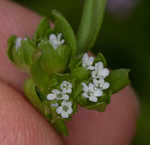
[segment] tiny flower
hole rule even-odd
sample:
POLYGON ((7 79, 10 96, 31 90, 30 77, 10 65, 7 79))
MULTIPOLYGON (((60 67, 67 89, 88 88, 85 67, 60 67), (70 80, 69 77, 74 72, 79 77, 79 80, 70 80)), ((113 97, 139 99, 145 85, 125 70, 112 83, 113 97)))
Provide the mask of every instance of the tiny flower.
POLYGON ((67 81, 63 81, 60 87, 62 91, 64 94, 69 93, 69 95, 72 91, 72 84, 71 83, 67 81))
POLYGON ((64 101, 60 104, 62 105, 56 109, 56 112, 61 115, 62 118, 69 118, 69 115, 72 114, 73 111, 72 106, 72 102, 68 101, 69 102, 64 101))
POLYGON ((59 90, 55 89, 51 91, 53 92, 47 95, 47 100, 55 100, 57 97, 61 92, 59 90))
POLYGON ((102 62, 99 62, 95 64, 95 69, 96 70, 92 71, 92 77, 95 78, 106 78, 109 74, 110 73, 108 69, 106 67, 105 69, 102 62))
POLYGON ((62 40, 62 33, 57 34, 59 35, 51 34, 49 37, 49 41, 54 48, 55 49, 56 49, 61 45, 63 45, 65 41, 64 40, 63 38, 62 40))
POLYGON ((69 100, 69 95, 65 94, 62 92, 59 94, 58 94, 56 99, 59 100, 69 100))
POLYGON ((56 89, 55 89, 51 91, 53 92, 47 95, 47 100, 68 100, 69 98, 69 96, 60 91, 56 89))
POLYGON ((90 85, 88 85, 84 83, 82 83, 83 89, 83 95, 82 93, 83 97, 87 98, 92 102, 97 102, 98 101, 98 97, 101 97, 103 95, 103 91, 99 88, 97 88, 94 84, 90 83, 88 84, 90 85))
POLYGON ((93 79, 93 83, 94 83, 96 87, 101 88, 103 90, 105 90, 109 88, 110 86, 109 82, 105 82, 105 80, 103 79, 93 79))
POLYGON ((56 107, 54 108, 58 107, 58 103, 54 103, 56 104, 51 104, 51 107, 56 107))
POLYGON ((92 66, 94 61, 94 57, 89 57, 87 53, 86 52, 82 58, 82 66, 88 70, 94 70, 94 66, 92 66))
POLYGON ((16 45, 15 43, 16 50, 19 50, 17 49, 21 47, 21 44, 22 38, 20 37, 19 36, 16 40, 16 45))

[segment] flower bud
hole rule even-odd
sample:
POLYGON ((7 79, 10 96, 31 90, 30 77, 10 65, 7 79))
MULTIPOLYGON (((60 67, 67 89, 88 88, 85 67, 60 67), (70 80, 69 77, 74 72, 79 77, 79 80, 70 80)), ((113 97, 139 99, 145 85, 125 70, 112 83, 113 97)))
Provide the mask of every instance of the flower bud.
POLYGON ((19 67, 25 69, 23 70, 28 70, 30 66, 33 62, 33 58, 32 57, 35 51, 35 47, 36 48, 33 43, 29 38, 24 38, 24 39, 20 37, 13 36, 8 39, 8 52, 7 52, 9 57, 11 61, 17 65, 19 67))
POLYGON ((66 68, 70 59, 71 51, 66 45, 61 45, 57 48, 56 49, 51 45, 49 41, 44 41, 40 43, 41 55, 39 59, 40 64, 42 69, 50 75, 53 73, 66 71, 65 70, 66 68))

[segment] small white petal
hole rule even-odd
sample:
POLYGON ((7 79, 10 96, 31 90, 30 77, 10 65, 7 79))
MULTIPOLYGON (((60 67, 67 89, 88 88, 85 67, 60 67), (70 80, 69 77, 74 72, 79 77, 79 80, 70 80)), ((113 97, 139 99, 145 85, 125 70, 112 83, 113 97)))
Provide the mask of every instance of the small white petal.
POLYGON ((90 65, 92 65, 94 61, 94 57, 89 57, 89 61, 90 65))
POLYGON ((69 106, 68 112, 67 110, 68 114, 72 114, 73 111, 71 106, 70 108, 69 106))
POLYGON ((60 44, 64 44, 65 40, 61 40, 60 43, 60 44))
POLYGON ((65 94, 64 93, 63 98, 64 100, 68 100, 69 98, 69 96, 65 94))
POLYGON ((94 61, 94 57, 90 57, 89 58, 88 53, 85 53, 82 58, 82 66, 88 70, 94 70, 94 66, 92 66, 94 61))
POLYGON ((61 93, 59 90, 55 89, 51 91, 53 92, 52 93, 56 94, 56 95, 61 93))
POLYGON ((61 106, 57 108, 56 111, 58 114, 61 114, 63 110, 62 106, 61 106))
POLYGON ((85 63, 86 63, 87 60, 88 62, 88 53, 85 53, 82 58, 84 64, 85 63))
POLYGON ((64 44, 64 40, 61 40, 62 35, 60 32, 58 35, 52 34, 49 36, 49 41, 54 48, 55 49, 57 49, 60 45, 64 44))
POLYGON ((72 104, 72 103, 68 101, 69 102, 66 101, 64 101, 60 104, 63 106, 73 105, 72 104))
POLYGON ((94 84, 90 83, 89 84, 89 91, 93 91, 94 89, 94 84))
POLYGON ((97 97, 93 97, 95 96, 91 97, 88 99, 92 102, 97 102, 98 101, 97 97))
POLYGON ((63 33, 59 33, 57 36, 57 39, 60 40, 61 40, 62 34, 63 33))
POLYGON ((101 61, 95 64, 95 69, 100 70, 104 68, 102 67, 104 67, 102 62, 101 61))
POLYGON ((72 106, 72 102, 68 101, 70 102, 67 102, 67 105, 71 107, 72 106))
POLYGON ((84 83, 82 83, 83 89, 84 92, 88 92, 88 86, 84 83))
POLYGON ((83 93, 82 96, 86 98, 88 98, 90 97, 86 94, 88 93, 83 93))
POLYGON ((95 96, 98 97, 102 96, 103 95, 103 91, 100 89, 96 89, 94 93, 95 96))
POLYGON ((48 94, 47 96, 47 100, 52 100, 56 99, 56 95, 52 94, 48 94))
POLYGON ((95 67, 94 66, 90 66, 89 65, 88 70, 92 70, 91 71, 95 69, 95 67))
POLYGON ((70 115, 66 112, 64 110, 61 114, 62 118, 68 118, 69 116, 70 115))
POLYGON ((104 68, 101 72, 101 76, 105 77, 104 78, 108 76, 110 72, 109 71, 107 68, 104 68))
POLYGON ((110 83, 106 82, 105 82, 102 88, 104 90, 109 88, 110 87, 110 83))
POLYGON ((56 104, 51 104, 51 107, 58 107, 58 103, 54 103, 56 104))

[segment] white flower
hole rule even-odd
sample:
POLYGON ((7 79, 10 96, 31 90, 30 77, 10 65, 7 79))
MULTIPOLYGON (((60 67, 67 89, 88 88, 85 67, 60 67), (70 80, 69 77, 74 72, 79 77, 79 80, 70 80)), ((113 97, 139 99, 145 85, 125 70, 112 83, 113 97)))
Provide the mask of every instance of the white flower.
POLYGON ((72 91, 72 84, 71 83, 67 81, 63 81, 60 87, 62 91, 64 94, 69 93, 69 95, 72 91))
POLYGON ((96 78, 97 79, 93 79, 93 82, 95 86, 102 89, 103 90, 105 90, 109 88, 110 87, 110 83, 105 81, 104 79, 100 79, 96 78))
POLYGON ((69 98, 69 96, 56 89, 55 89, 51 91, 53 92, 47 95, 47 100, 68 100, 69 98))
POLYGON ((55 49, 57 49, 60 45, 64 44, 65 40, 63 39, 62 38, 62 33, 57 34, 59 35, 51 34, 49 37, 49 41, 54 48, 55 49))
POLYGON ((56 104, 51 104, 51 107, 56 107, 54 108, 58 107, 58 103, 54 103, 56 104))
POLYGON ((73 111, 72 106, 72 102, 68 101, 69 102, 64 101, 60 104, 62 105, 56 109, 56 112, 61 115, 62 118, 69 118, 69 115, 72 114, 73 111))
POLYGON ((102 62, 99 62, 95 64, 95 69, 96 70, 92 71, 92 77, 95 78, 106 78, 109 74, 109 72, 110 74, 109 69, 105 68, 104 67, 102 62))
POLYGON ((62 92, 58 95, 57 94, 57 98, 55 99, 60 100, 68 100, 69 99, 69 95, 65 94, 62 92))
POLYGON ((51 91, 53 92, 47 95, 47 100, 55 100, 57 97, 61 92, 59 90, 55 89, 51 91))
POLYGON ((92 66, 94 61, 94 57, 89 57, 87 53, 85 53, 82 58, 82 66, 88 70, 94 70, 94 66, 92 66))
POLYGON ((97 88, 94 84, 90 83, 88 84, 90 85, 86 85, 85 83, 82 83, 83 89, 83 95, 82 93, 83 97, 87 98, 92 102, 97 102, 98 101, 98 97, 101 97, 103 95, 103 91, 99 88, 97 88))
POLYGON ((23 38, 19 37, 16 39, 16 42, 15 45, 17 51, 19 47, 20 49, 21 45, 22 39, 23 38))

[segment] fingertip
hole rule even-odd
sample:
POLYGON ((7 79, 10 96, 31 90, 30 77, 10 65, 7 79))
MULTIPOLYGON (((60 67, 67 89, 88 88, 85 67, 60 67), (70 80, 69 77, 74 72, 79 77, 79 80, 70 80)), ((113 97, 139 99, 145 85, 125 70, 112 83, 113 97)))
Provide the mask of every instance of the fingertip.
POLYGON ((87 109, 80 108, 78 113, 74 116, 72 121, 68 123, 68 126, 70 134, 68 137, 64 138, 66 144, 69 145, 76 145, 76 144, 80 145, 84 144, 89 145, 120 145, 128 145, 130 144, 135 133, 136 125, 136 121, 139 114, 139 104, 136 96, 133 90, 129 87, 127 87, 118 93, 112 96, 111 104, 108 106, 105 112, 100 112, 85 110, 87 109))
POLYGON ((29 105, 27 101, 17 92, 15 90, 0 82, 0 142, 4 145, 55 145, 62 145, 61 139, 50 125, 40 114, 33 109, 31 105, 29 105))

